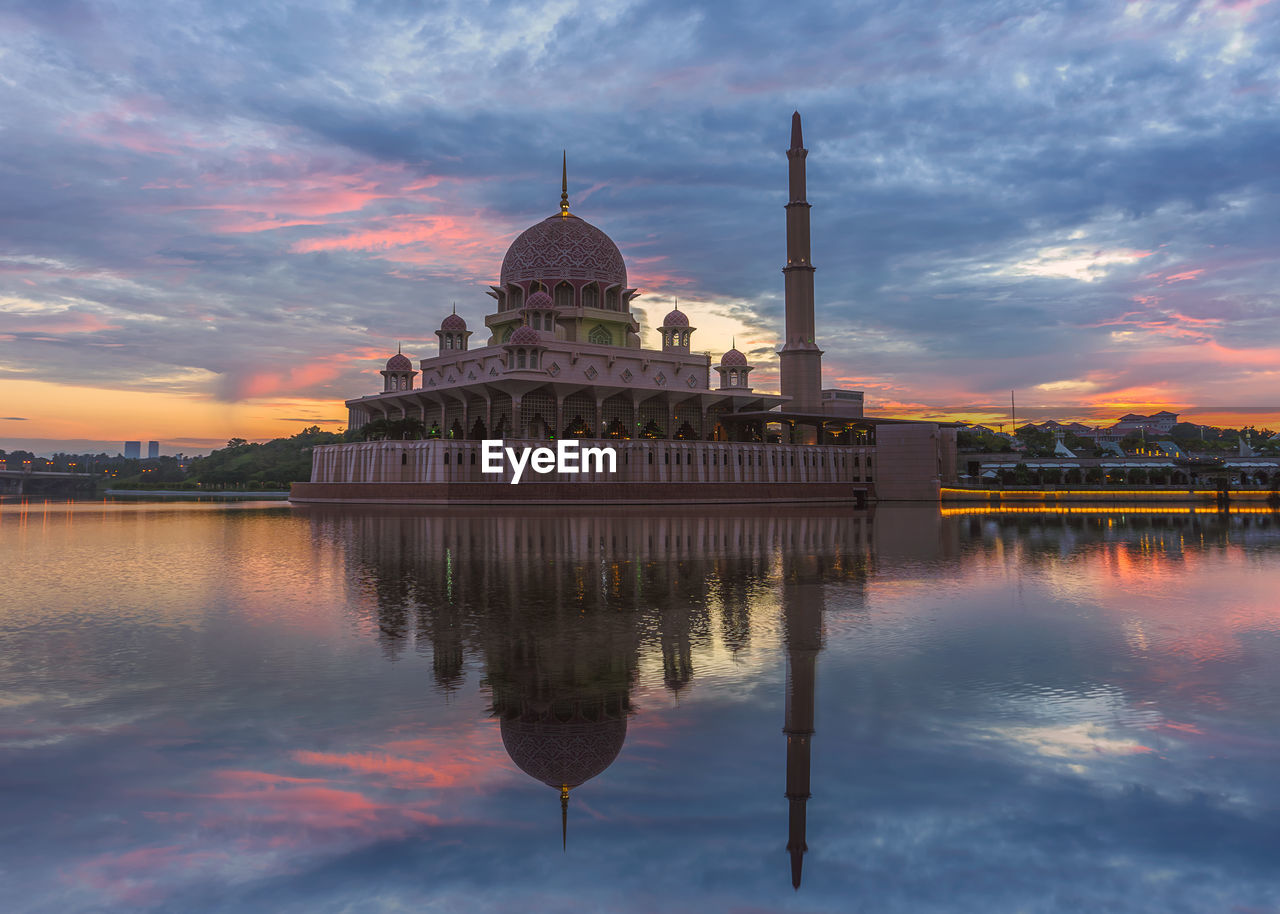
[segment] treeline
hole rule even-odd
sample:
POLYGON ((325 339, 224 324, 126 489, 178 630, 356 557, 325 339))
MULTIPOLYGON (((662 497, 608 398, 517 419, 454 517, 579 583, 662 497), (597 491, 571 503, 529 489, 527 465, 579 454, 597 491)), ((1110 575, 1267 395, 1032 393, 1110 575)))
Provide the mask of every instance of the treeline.
POLYGON ((309 481, 311 472, 312 447, 345 441, 344 434, 323 431, 317 426, 311 426, 294 436, 261 443, 251 443, 239 438, 232 438, 225 447, 193 460, 189 468, 188 482, 199 488, 222 487, 254 489, 287 489, 292 482, 309 481))

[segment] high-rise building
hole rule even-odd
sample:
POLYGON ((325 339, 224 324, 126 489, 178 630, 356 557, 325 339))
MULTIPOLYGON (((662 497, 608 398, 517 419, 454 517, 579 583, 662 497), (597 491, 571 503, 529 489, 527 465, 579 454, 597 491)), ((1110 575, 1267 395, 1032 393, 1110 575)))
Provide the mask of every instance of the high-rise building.
POLYGON ((148 441, 148 459, 157 459, 160 455, 160 443, 157 441, 148 441))
POLYGON ((141 455, 141 441, 124 441, 124 455, 126 458, 139 459, 141 455))

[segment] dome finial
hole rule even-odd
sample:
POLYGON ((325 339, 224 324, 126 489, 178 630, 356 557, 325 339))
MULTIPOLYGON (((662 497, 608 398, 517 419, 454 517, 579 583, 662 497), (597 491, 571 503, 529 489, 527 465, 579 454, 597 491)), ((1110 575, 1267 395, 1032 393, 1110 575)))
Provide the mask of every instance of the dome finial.
POLYGON ((402 354, 402 342, 398 340, 397 347, 397 354, 402 354))
POLYGON ((678 303, 678 297, 674 297, 674 310, 678 311, 679 310, 678 303))
POLYGON ((565 216, 569 215, 569 204, 567 192, 567 152, 562 149, 562 191, 560 203, 561 216, 565 216))
POLYGON ((456 315, 456 302, 455 300, 452 304, 452 313, 456 315))

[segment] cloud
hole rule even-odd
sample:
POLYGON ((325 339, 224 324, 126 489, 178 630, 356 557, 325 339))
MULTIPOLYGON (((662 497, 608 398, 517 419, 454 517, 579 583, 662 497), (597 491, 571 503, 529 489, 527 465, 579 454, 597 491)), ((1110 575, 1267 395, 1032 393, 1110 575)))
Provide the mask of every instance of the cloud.
POLYGON ((371 389, 369 373, 400 338, 427 341, 451 302, 478 328, 508 240, 556 208, 559 152, 567 147, 573 208, 617 240, 651 311, 673 294, 698 305, 696 346, 722 352, 734 331, 751 340, 762 363, 780 331, 787 115, 798 106, 805 115, 819 333, 829 377, 867 388, 872 409, 912 404, 944 413, 1018 389, 1028 397, 1067 396, 1052 383, 1084 378, 1082 409, 1149 396, 1156 403, 1224 402, 1268 406, 1276 378, 1259 371, 1280 345, 1274 157, 1280 130, 1270 109, 1280 37, 1278 5, 1083 5, 1029 9, 973 4, 947 9, 855 3, 800 10, 753 1, 733 9, 650 0, 625 3, 380 5, 370 13, 321 2, 304 24, 282 9, 237 1, 194 5, 182 30, 136 1, 101 9, 74 4, 12 3, 4 15, 6 145, 1 173, 0 295, 25 305, 0 312, 0 372, 56 377, 75 384, 178 391, 234 403, 286 395, 334 403, 371 389))

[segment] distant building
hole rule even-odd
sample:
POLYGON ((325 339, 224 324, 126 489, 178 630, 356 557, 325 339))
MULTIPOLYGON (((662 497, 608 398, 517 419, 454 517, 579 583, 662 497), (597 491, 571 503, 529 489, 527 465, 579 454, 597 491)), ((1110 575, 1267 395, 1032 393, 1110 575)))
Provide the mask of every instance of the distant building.
POLYGON ((160 455, 160 443, 157 441, 148 441, 148 459, 157 459, 160 455))
POLYGON ((1167 411, 1163 411, 1147 416, 1132 414, 1123 415, 1110 431, 1122 433, 1122 435, 1145 432, 1161 434, 1168 434, 1179 419, 1177 414, 1167 411))
POLYGON ((124 441, 124 457, 131 459, 139 459, 141 455, 141 441, 124 441))

